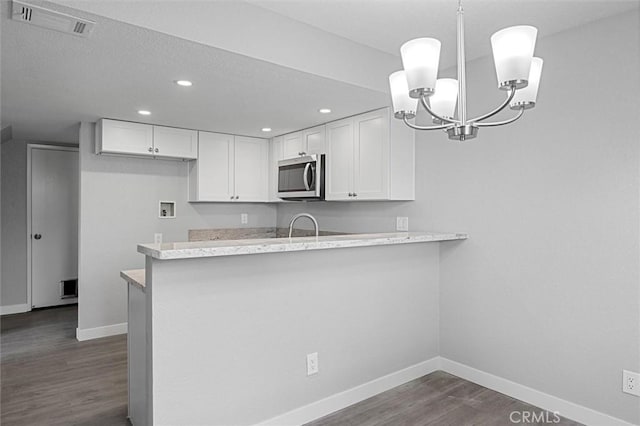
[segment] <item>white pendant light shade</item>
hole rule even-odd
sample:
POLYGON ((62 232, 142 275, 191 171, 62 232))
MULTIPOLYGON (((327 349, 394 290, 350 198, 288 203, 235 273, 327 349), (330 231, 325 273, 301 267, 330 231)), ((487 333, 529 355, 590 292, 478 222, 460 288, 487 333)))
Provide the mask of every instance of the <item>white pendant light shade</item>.
POLYGON ((434 93, 437 76, 439 63, 441 43, 437 39, 431 38, 418 38, 407 42, 401 46, 401 56, 411 97, 418 98, 423 94, 428 96, 434 93))
POLYGON ((509 90, 511 85, 515 84, 517 88, 526 87, 528 77, 535 46, 537 34, 537 29, 532 26, 513 26, 501 30, 495 33, 491 37, 491 41, 499 89, 509 90))
POLYGON ((389 77, 389 81, 391 92, 394 115, 400 118, 405 115, 409 118, 414 118, 416 113, 418 100, 410 97, 405 71, 398 71, 393 73, 389 77))
POLYGON ((453 119, 455 114, 458 94, 458 81, 455 79, 447 78, 437 79, 436 84, 435 93, 429 98, 430 106, 433 112, 444 118, 453 119))
POLYGON ((522 89, 517 90, 510 104, 511 109, 518 109, 522 107, 525 109, 529 109, 534 107, 536 102, 540 79, 543 66, 543 59, 535 57, 532 60, 531 67, 528 79, 528 86, 522 89))

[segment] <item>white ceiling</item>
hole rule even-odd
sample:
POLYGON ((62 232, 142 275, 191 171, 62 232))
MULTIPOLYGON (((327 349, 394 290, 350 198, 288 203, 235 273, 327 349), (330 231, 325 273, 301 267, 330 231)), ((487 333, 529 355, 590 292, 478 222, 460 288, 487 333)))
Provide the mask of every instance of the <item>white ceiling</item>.
MULTIPOLYGON (((434 37, 442 42, 441 68, 454 67, 456 55, 456 20, 457 0, 306 0, 302 1, 280 0, 246 0, 253 4, 364 45, 398 56, 400 47, 406 41, 419 37, 434 37)), ((466 48, 468 61, 491 54, 490 37, 495 31, 509 26, 526 24, 536 26, 539 31, 538 36, 542 37, 636 8, 639 2, 635 0, 466 0, 462 2, 465 14, 466 48)))
POLYGON ((3 2, 1 21, 2 120, 3 126, 12 125, 14 139, 60 141, 77 141, 79 121, 96 121, 102 117, 262 137, 268 137, 259 129, 270 126, 275 134, 280 134, 318 124, 333 118, 346 116, 387 105, 389 99, 386 94, 328 79, 104 18, 97 18, 98 22, 94 33, 86 39, 25 24, 8 19, 8 3, 3 2), (188 79, 194 82, 194 87, 182 88, 172 82, 178 79, 188 79), (152 111, 150 118, 137 115, 138 108, 152 111), (317 109, 328 106, 334 113, 327 115, 319 114, 317 109))
MULTIPOLYGON (((401 65, 396 51, 403 41, 418 36, 435 36, 443 42, 442 66, 452 65, 455 52, 455 0, 397 0, 393 1, 335 0, 253 0, 249 3, 234 1, 171 1, 149 0, 128 3, 115 0, 65 1, 85 11, 45 2, 35 3, 95 20, 98 26, 89 38, 79 38, 9 20, 10 2, 0 2, 1 48, 2 126, 11 125, 15 139, 61 141, 77 141, 77 123, 104 117, 264 137, 259 128, 267 126, 280 134, 389 104, 384 88, 387 72, 401 65), (218 23, 227 21, 234 31, 225 38, 211 31, 214 18, 218 23), (184 8, 194 5, 200 20, 164 6, 184 8), (194 81, 193 88, 182 89, 171 82, 182 77, 194 81), (335 111, 329 117, 318 114, 316 109, 327 106, 335 111), (135 112, 143 107, 152 111, 153 115, 145 119, 135 112), (117 16, 129 24, 102 16, 117 16), (317 44, 308 49, 309 39, 317 44), (123 15, 110 14, 118 9, 123 15)), ((528 23, 539 26, 541 36, 638 7, 638 1, 532 1, 522 0, 494 1, 466 0, 468 58, 489 54, 489 35, 497 29, 510 25, 528 23)))

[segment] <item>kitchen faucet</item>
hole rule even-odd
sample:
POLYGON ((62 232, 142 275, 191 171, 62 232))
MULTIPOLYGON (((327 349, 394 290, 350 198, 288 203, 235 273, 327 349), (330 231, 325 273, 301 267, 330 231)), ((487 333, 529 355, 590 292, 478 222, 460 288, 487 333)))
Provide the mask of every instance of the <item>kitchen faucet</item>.
POLYGON ((293 226, 297 219, 301 218, 302 217, 306 217, 312 220, 314 224, 315 230, 315 236, 318 237, 319 233, 318 223, 317 221, 311 214, 307 213, 301 213, 296 215, 291 219, 289 227, 289 238, 292 238, 293 226))

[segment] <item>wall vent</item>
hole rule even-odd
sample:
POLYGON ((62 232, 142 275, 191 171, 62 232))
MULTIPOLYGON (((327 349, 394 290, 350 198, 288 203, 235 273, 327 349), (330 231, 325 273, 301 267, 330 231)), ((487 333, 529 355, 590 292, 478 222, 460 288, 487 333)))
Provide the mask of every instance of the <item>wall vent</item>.
POLYGON ((12 5, 12 19, 41 27, 46 28, 79 36, 86 37, 92 32, 95 22, 55 11, 38 6, 32 5, 22 1, 13 0, 12 5))

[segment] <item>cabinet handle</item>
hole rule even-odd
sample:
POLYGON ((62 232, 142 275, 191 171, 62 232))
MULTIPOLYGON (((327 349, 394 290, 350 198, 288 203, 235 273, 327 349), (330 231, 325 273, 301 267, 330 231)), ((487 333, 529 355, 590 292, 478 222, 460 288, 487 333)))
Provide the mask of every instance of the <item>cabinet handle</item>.
POLYGON ((153 152, 153 148, 151 147, 149 147, 148 150, 149 152, 153 152))
POLYGON ((353 193, 353 197, 357 197, 357 193, 353 193))
POLYGON ((159 153, 159 149, 157 148, 155 148, 155 153, 159 153))
POLYGON ((352 197, 353 195, 350 191, 348 194, 349 197, 352 197))
POLYGON ((234 196, 231 196, 230 199, 233 200, 234 198, 234 196))
POLYGON ((239 196, 235 196, 235 199, 238 200, 239 198, 239 196))

